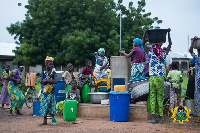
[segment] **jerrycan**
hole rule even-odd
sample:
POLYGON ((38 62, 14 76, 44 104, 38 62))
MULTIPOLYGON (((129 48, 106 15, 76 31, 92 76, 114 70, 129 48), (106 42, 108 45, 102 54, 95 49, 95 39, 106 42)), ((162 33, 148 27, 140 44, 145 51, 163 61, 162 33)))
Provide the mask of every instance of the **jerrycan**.
POLYGON ((87 84, 85 84, 82 89, 82 94, 81 94, 83 99, 86 103, 90 102, 90 99, 88 93, 92 92, 91 91, 91 89, 89 85, 87 84))
POLYGON ((75 121, 76 120, 77 112, 77 101, 75 100, 66 100, 68 101, 64 101, 63 117, 63 120, 66 121, 75 121))
POLYGON ((66 97, 67 100, 68 92, 72 87, 71 86, 71 85, 67 85, 65 89, 66 97))

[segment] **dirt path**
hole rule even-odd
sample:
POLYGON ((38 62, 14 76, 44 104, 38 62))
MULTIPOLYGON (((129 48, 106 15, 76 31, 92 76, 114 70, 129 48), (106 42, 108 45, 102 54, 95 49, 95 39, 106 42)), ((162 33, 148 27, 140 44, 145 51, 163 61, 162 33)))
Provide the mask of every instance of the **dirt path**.
MULTIPOLYGON (((74 132, 83 133, 172 133, 175 131, 170 130, 167 126, 166 124, 149 124, 144 121, 128 122, 114 122, 109 120, 109 118, 105 119, 93 118, 77 118, 77 121, 81 121, 84 123, 74 124, 72 123, 74 122, 66 122, 58 115, 56 116, 57 120, 57 126, 52 128, 51 123, 51 119, 48 119, 48 125, 44 126, 39 126, 38 123, 39 123, 43 120, 42 117, 36 116, 32 116, 32 109, 27 109, 29 108, 24 107, 22 111, 20 111, 24 114, 20 116, 15 114, 13 115, 15 116, 8 116, 9 109, 4 110, 0 110, 0 132, 19 133, 33 133, 37 132, 52 133, 56 132, 61 133, 76 133, 74 132)), ((200 131, 200 125, 198 124, 195 128, 190 131, 190 133, 199 133, 200 131)), ((185 131, 185 129, 181 131, 185 131)), ((177 129, 179 128, 178 126, 177 129)))

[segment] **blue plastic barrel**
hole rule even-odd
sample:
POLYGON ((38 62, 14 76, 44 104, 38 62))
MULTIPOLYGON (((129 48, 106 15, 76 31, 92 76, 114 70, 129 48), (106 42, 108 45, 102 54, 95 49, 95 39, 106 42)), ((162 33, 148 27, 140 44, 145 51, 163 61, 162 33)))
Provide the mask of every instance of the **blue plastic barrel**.
POLYGON ((110 120, 112 121, 116 121, 123 122, 128 121, 129 113, 129 108, 131 96, 131 93, 127 91, 112 91, 107 94, 109 94, 110 110, 110 120))
POLYGON ((40 102, 39 101, 35 101, 34 103, 33 101, 33 116, 41 116, 40 111, 39 113, 40 109, 40 102))
POLYGON ((61 102, 59 101, 64 101, 66 99, 65 86, 64 81, 60 80, 58 80, 56 85, 55 83, 54 86, 54 92, 56 103, 61 102))

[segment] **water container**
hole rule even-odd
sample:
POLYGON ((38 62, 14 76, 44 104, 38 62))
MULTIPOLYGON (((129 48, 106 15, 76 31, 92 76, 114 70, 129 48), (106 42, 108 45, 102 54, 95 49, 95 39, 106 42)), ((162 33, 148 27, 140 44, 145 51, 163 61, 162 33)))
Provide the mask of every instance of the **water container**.
POLYGON ((126 86, 124 85, 115 85, 114 87, 114 91, 126 91, 126 86))
POLYGON ((82 89, 82 95, 81 93, 82 97, 82 98, 86 103, 90 102, 90 99, 88 93, 92 92, 91 91, 91 89, 89 85, 87 84, 85 84, 82 89))
POLYGON ((149 29, 147 33, 148 37, 149 43, 165 43, 166 41, 166 36, 168 29, 149 29))
POLYGON ((33 101, 33 116, 40 116, 41 115, 39 111, 40 111, 40 102, 39 101, 35 101, 34 103, 33 101))
MULTIPOLYGON (((200 38, 198 38, 194 43, 193 48, 196 49, 200 49, 200 38)), ((190 40, 193 41, 193 38, 190 40)))
POLYGON ((71 85, 67 85, 65 89, 66 97, 67 100, 68 92, 72 87, 71 86, 71 85))
POLYGON ((113 121, 125 122, 128 121, 129 112, 129 108, 131 96, 131 93, 127 91, 112 91, 107 94, 109 94, 110 110, 110 120, 113 121))
POLYGON ((63 117, 64 121, 75 121, 76 120, 77 110, 77 101, 75 100, 66 100, 68 101, 64 101, 64 102, 63 117))
POLYGON ((64 101, 66 99, 65 86, 64 81, 60 80, 59 80, 58 79, 57 84, 54 84, 54 92, 56 103, 62 101, 64 101))

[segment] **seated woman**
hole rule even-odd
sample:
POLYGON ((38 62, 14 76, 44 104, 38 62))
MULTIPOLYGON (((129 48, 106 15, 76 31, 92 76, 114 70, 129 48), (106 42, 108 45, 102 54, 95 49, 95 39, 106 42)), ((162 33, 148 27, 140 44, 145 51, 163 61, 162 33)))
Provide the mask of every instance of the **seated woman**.
MULTIPOLYGON (((103 63, 103 59, 102 58, 98 58, 97 61, 97 65, 94 70, 96 80, 97 79, 104 78, 108 78, 108 74, 106 69, 104 69, 105 65, 106 67, 108 63, 108 60, 104 65, 103 63)), ((99 83, 97 84, 99 85, 106 85, 106 82, 104 81, 99 83)))

